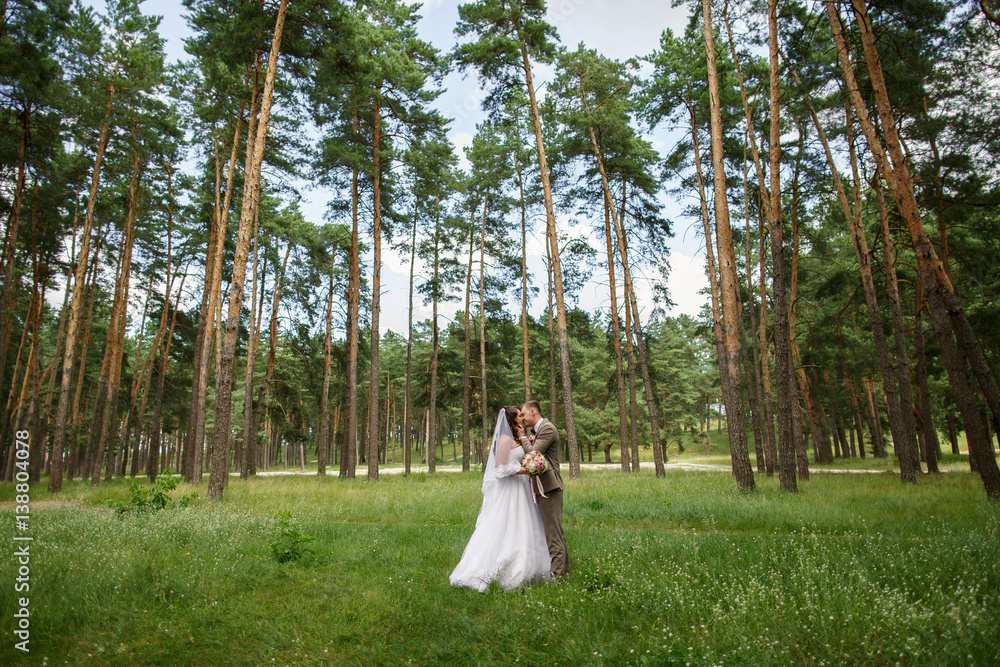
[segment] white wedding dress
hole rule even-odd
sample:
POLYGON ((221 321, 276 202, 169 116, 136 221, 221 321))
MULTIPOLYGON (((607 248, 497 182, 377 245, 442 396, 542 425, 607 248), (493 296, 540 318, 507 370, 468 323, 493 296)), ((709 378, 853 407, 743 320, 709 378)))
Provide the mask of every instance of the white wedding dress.
POLYGON ((450 576, 452 586, 471 588, 484 593, 495 580, 506 592, 528 583, 550 579, 550 558, 540 512, 533 500, 526 475, 514 475, 520 468, 524 452, 511 435, 505 413, 501 410, 484 476, 483 489, 483 500, 474 531, 457 566, 450 576))

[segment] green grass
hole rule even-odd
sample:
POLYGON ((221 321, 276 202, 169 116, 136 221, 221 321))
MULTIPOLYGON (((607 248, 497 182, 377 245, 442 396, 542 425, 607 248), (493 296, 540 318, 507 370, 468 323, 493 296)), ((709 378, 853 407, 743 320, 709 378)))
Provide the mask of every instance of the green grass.
MULTIPOLYGON (((14 652, 9 627, 16 564, 6 549, 0 565, 0 602, 7 625, 0 663, 62 665, 466 665, 773 665, 806 664, 995 665, 1000 659, 1000 505, 986 501, 979 479, 962 471, 924 479, 916 486, 904 486, 892 475, 815 475, 793 495, 781 493, 775 479, 757 478, 758 492, 741 496, 729 474, 671 469, 666 477, 588 471, 566 491, 565 526, 574 570, 564 583, 482 594, 450 587, 447 580, 471 533, 481 500, 478 473, 385 476, 377 484, 301 475, 231 482, 223 501, 139 516, 116 516, 101 499, 125 499, 128 485, 120 481, 91 490, 89 483, 67 482, 58 500, 48 500, 43 483, 32 489, 31 655, 14 652), (268 547, 280 534, 279 518, 287 510, 313 538, 313 555, 298 563, 276 563, 268 547)), ((8 537, 13 531, 12 484, 2 484, 0 524, 8 537)), ((171 495, 178 497, 192 490, 182 483, 171 495)))

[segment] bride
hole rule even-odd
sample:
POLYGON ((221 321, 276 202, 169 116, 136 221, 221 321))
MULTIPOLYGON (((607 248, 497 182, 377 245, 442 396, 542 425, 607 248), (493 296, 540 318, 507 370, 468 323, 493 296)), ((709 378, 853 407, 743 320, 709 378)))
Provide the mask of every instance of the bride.
POLYGON ((452 586, 467 587, 484 593, 495 580, 506 591, 531 582, 546 580, 550 577, 550 558, 540 512, 532 498, 526 473, 520 464, 525 452, 513 435, 524 431, 519 419, 519 408, 505 406, 498 415, 482 485, 483 501, 473 533, 459 563, 450 576, 452 586))

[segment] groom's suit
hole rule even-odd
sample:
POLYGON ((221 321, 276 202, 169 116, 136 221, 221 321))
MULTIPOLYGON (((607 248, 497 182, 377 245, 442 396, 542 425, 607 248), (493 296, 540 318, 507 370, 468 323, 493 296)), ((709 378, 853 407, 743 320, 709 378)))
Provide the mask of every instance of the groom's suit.
POLYGON ((537 451, 543 455, 547 465, 544 472, 531 482, 539 485, 546 498, 541 495, 537 498, 544 525, 551 562, 550 569, 553 577, 560 577, 570 571, 568 551, 562 527, 563 492, 564 485, 559 470, 559 458, 561 447, 561 439, 555 426, 548 419, 542 419, 534 428, 534 439, 530 441, 526 435, 521 437, 526 451, 537 451))

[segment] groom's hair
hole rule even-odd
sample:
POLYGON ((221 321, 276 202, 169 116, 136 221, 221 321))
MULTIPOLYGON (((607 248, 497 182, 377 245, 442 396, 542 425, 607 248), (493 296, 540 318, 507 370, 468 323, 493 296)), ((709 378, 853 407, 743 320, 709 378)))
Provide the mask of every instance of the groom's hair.
POLYGON ((529 400, 524 403, 522 407, 528 409, 533 409, 537 411, 541 416, 541 408, 540 403, 536 400, 529 400))

